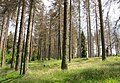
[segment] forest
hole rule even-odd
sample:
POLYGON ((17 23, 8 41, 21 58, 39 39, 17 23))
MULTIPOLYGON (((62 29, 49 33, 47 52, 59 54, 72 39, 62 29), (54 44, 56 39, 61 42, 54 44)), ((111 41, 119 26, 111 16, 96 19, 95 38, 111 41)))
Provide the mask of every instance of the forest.
POLYGON ((0 0, 0 83, 120 83, 120 0, 0 0))

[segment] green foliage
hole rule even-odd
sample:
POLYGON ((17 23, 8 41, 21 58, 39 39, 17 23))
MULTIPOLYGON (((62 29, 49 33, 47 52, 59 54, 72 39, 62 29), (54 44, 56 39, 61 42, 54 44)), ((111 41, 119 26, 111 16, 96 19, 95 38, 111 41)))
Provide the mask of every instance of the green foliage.
POLYGON ((11 60, 12 54, 12 52, 8 52, 10 53, 6 55, 6 61, 9 65, 11 63, 12 59, 11 60))
POLYGON ((37 53, 38 52, 34 50, 32 55, 32 59, 30 60, 35 61, 37 57, 36 58, 37 53))
POLYGON ((82 30, 81 37, 81 55, 82 57, 86 57, 87 55, 87 50, 86 43, 86 39, 83 31, 82 30))
POLYGON ((97 58, 85 59, 86 58, 80 59, 74 59, 73 58, 72 63, 68 63, 69 67, 69 69, 67 70, 62 71, 60 68, 61 60, 42 61, 33 61, 30 63, 29 64, 29 70, 27 75, 23 77, 20 77, 19 72, 14 71, 7 68, 0 69, 0 83, 119 83, 120 81, 120 62, 120 57, 108 57, 106 61, 101 61, 101 58, 97 58))
POLYGON ((4 69, 0 69, 0 83, 9 83, 16 79, 20 78, 19 72, 14 71, 7 67, 2 68, 4 69))
POLYGON ((11 31, 8 37, 7 46, 7 51, 8 53, 12 52, 13 40, 13 35, 11 31))
POLYGON ((118 54, 116 55, 120 57, 120 54, 118 54))

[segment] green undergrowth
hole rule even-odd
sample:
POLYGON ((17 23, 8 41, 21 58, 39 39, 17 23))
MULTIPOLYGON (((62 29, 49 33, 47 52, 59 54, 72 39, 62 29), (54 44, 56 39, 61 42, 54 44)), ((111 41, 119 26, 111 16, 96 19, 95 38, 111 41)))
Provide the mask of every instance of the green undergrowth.
POLYGON ((61 60, 42 61, 37 61, 31 62, 29 63, 29 67, 28 74, 24 76, 20 76, 18 72, 12 70, 7 67, 0 69, 0 83, 120 83, 120 57, 116 57, 118 56, 114 57, 109 57, 105 60, 107 61, 102 61, 101 58, 95 58, 85 59, 87 58, 81 59, 77 58, 72 60, 70 64, 68 61, 68 70, 62 70, 60 69, 61 65, 61 60))

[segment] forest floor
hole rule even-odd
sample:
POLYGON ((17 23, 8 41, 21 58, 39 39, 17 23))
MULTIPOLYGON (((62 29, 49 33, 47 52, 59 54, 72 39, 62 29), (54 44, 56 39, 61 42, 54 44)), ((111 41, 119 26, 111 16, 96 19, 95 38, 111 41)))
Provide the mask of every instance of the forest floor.
POLYGON ((21 76, 20 77, 19 72, 14 71, 7 67, 3 68, 0 68, 0 83, 120 83, 120 57, 115 56, 113 57, 109 57, 105 60, 107 61, 102 61, 101 58, 97 58, 83 59, 73 59, 71 63, 68 63, 68 70, 61 70, 60 63, 61 65, 61 60, 41 61, 37 61, 31 62, 29 63, 29 67, 28 74, 25 76, 21 76))

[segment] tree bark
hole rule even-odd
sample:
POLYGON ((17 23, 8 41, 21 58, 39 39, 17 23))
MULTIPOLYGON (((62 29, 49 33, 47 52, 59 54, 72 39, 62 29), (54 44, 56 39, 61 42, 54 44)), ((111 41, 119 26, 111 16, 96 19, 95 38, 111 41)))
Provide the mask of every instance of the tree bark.
POLYGON ((25 48, 26 46, 25 52, 24 61, 23 70, 23 74, 26 74, 27 72, 29 59, 29 55, 30 51, 29 53, 30 49, 29 51, 30 45, 31 35, 32 25, 33 11, 33 2, 34 4, 33 0, 30 0, 30 10, 28 24, 27 35, 26 39, 26 43, 25 48))
POLYGON ((69 32, 69 62, 71 62, 71 43, 72 45, 71 40, 71 23, 72 17, 71 12, 72 14, 71 9, 72 11, 71 4, 71 0, 70 1, 70 19, 69 32))
POLYGON ((1 31, 1 35, 0 44, 0 49, 2 49, 3 42, 4 30, 5 25, 6 21, 6 15, 4 15, 3 20, 1 31))
POLYGON ((24 31, 24 36, 22 49, 22 53, 21 60, 20 71, 20 75, 22 75, 23 63, 22 65, 24 57, 25 44, 25 29, 24 31))
POLYGON ((42 37, 41 39, 39 35, 38 44, 38 48, 37 59, 40 60, 41 60, 41 57, 42 53, 41 55, 42 44, 42 40, 43 42, 42 37))
POLYGON ((88 46, 87 44, 88 48, 88 52, 87 57, 88 59, 90 52, 89 54, 90 50, 89 39, 89 27, 88 18, 88 14, 86 14, 87 27, 87 38, 88 42, 87 40, 88 44, 87 42, 88 46))
POLYGON ((105 54, 105 47, 104 34, 104 28, 103 21, 102 8, 101 0, 98 0, 99 4, 99 9, 100 21, 101 33, 101 37, 102 49, 102 60, 105 60, 106 59, 105 54))
POLYGON ((89 25, 89 43, 88 41, 89 45, 89 57, 92 57, 92 53, 91 50, 92 52, 91 47, 92 42, 91 39, 91 23, 90 10, 90 1, 88 0, 88 15, 89 21, 88 19, 89 25))
POLYGON ((66 48, 67 34, 67 4, 68 4, 67 0, 64 0, 64 22, 63 35, 63 47, 62 45, 63 49, 62 52, 63 50, 62 54, 63 52, 62 61, 61 68, 62 70, 67 69, 66 55, 66 48))
POLYGON ((17 37, 18 29, 19 20, 20 16, 20 8, 21 0, 19 2, 17 13, 16 25, 14 38, 13 46, 12 53, 12 57, 11 68, 14 68, 14 62, 15 50, 17 37))
POLYGON ((97 23, 98 25, 97 14, 96 3, 95 4, 95 12, 96 24, 96 30, 97 42, 97 55, 99 58, 100 54, 100 48, 99 41, 99 37, 98 32, 99 34, 97 23))
POLYGON ((21 21, 20 25, 19 36, 17 50, 16 63, 15 69, 16 71, 20 69, 21 60, 22 50, 22 45, 23 39, 24 25, 25 14, 26 10, 25 12, 26 8, 26 0, 22 0, 23 4, 22 5, 23 9, 22 7, 21 21))
POLYGON ((34 19, 35 13, 33 13, 32 24, 31 36, 30 45, 30 49, 29 60, 30 63, 31 59, 33 52, 33 40, 32 35, 34 24, 34 19))
POLYGON ((4 66, 5 62, 6 50, 7 45, 8 33, 9 24, 10 18, 10 14, 8 14, 7 22, 6 27, 5 36, 3 42, 2 53, 1 66, 2 68, 4 66))
POLYGON ((78 4, 79 16, 79 20, 78 18, 79 22, 79 30, 78 43, 77 56, 77 57, 81 57, 81 13, 80 8, 81 10, 80 4, 80 0, 78 0, 78 4))
POLYGON ((58 56, 61 60, 61 0, 59 0, 59 21, 58 34, 58 56))
POLYGON ((111 39, 110 26, 109 19, 109 15, 107 15, 108 20, 107 18, 108 30, 108 37, 110 49, 110 55, 112 55, 112 46, 111 39))
POLYGON ((48 56, 48 60, 50 60, 51 56, 51 22, 52 18, 50 16, 50 22, 49 35, 49 49, 48 56))

